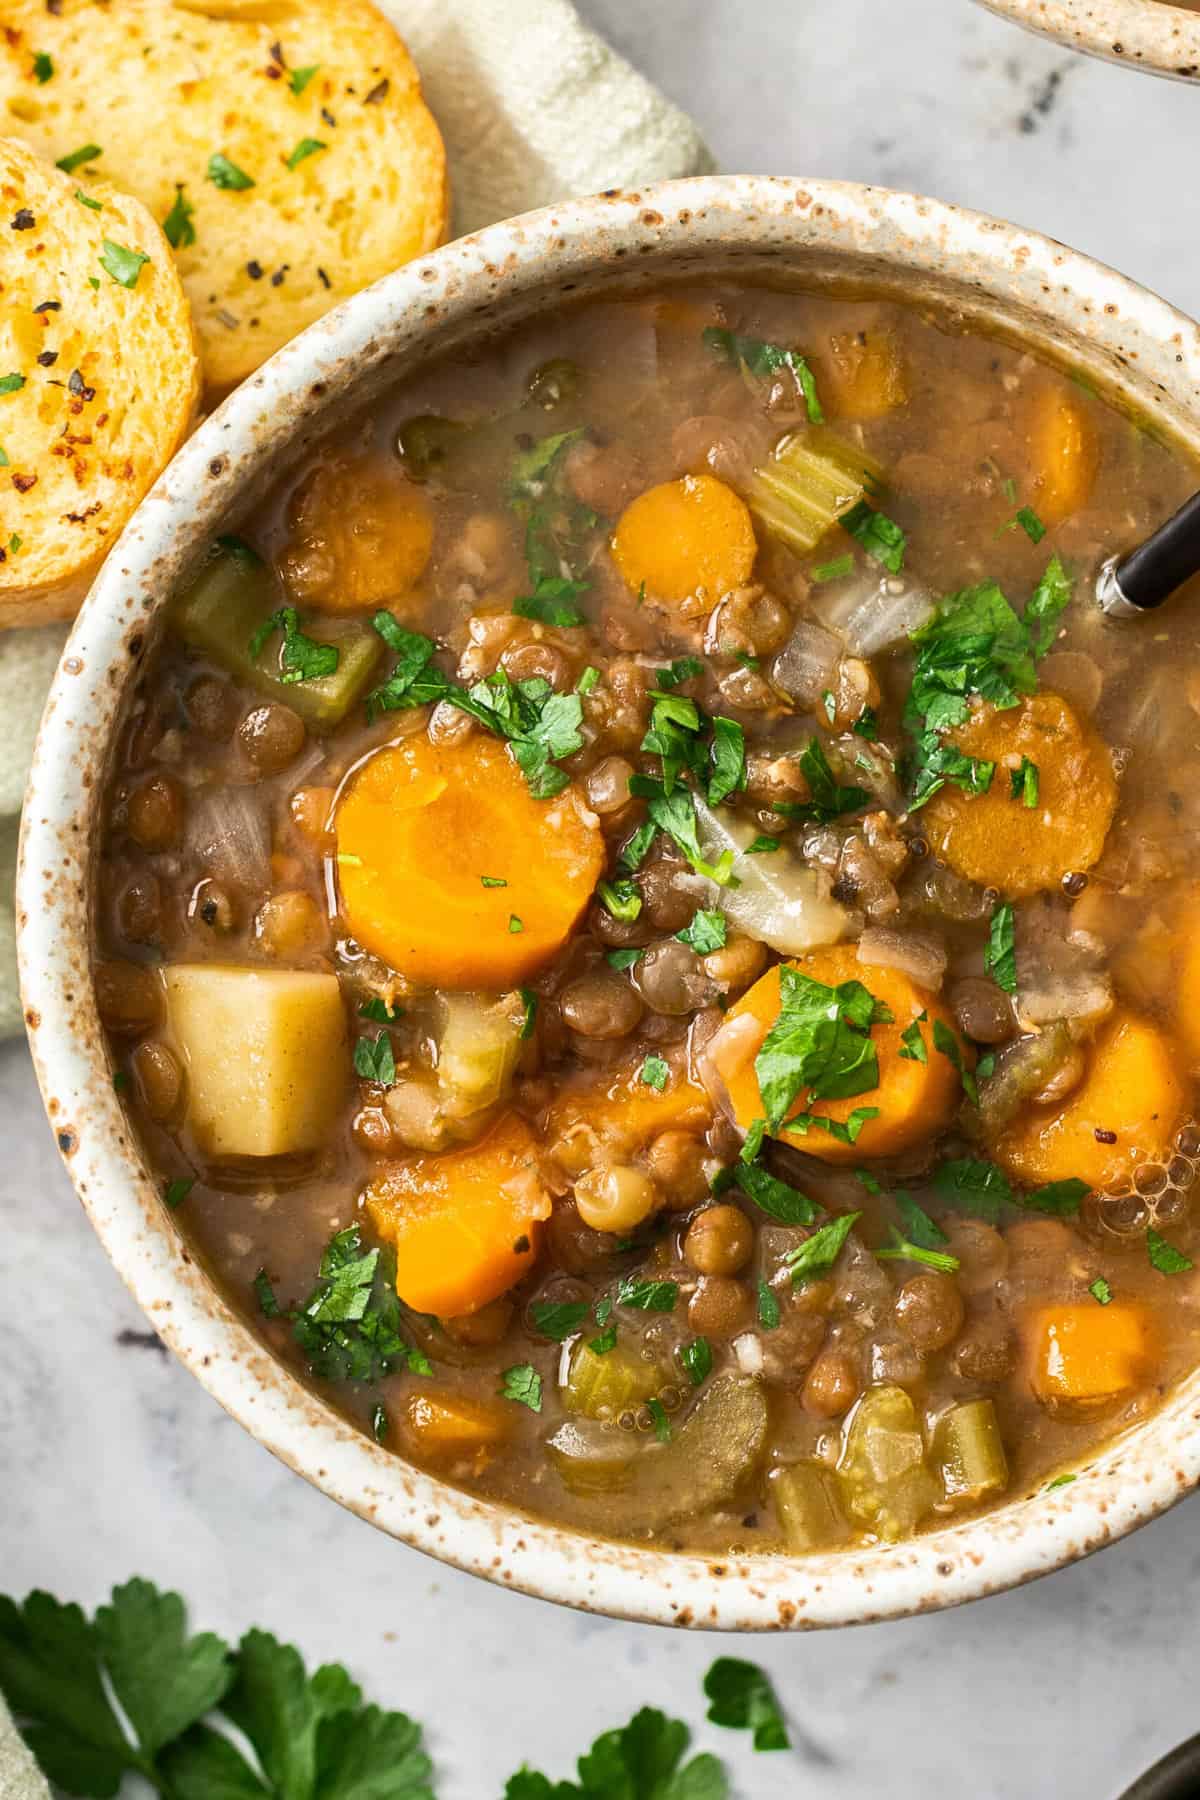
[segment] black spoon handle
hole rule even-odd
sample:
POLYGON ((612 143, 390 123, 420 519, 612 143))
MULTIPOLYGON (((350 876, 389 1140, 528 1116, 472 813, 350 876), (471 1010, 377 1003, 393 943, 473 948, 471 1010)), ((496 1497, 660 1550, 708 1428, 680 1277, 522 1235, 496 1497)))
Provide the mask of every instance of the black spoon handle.
POLYGON ((1145 541, 1123 557, 1110 560, 1101 571, 1097 591, 1103 610, 1118 616, 1129 616, 1159 607, 1176 589, 1200 570, 1200 492, 1192 497, 1145 541))

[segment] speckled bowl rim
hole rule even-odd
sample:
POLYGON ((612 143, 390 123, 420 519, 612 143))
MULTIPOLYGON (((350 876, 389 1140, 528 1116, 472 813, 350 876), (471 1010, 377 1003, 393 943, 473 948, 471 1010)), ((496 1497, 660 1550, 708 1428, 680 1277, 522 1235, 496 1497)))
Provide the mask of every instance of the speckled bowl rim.
POLYGON ((67 1168, 106 1251, 159 1333, 221 1404, 263 1444, 328 1495, 408 1544, 503 1585, 597 1612, 649 1622, 746 1630, 830 1626, 907 1615, 965 1601, 1033 1578, 1100 1548, 1171 1505, 1200 1480, 1200 1374, 1180 1386, 1160 1411, 1090 1463, 1071 1484, 897 1547, 802 1559, 678 1554, 600 1541, 464 1494, 403 1462, 349 1425, 272 1357, 197 1265, 143 1163, 114 1090, 88 970, 88 901, 98 798, 122 700, 144 657, 152 614, 206 541, 249 502, 298 434, 309 435, 443 335, 624 279, 632 266, 650 282, 695 270, 890 282, 1056 347, 1200 452, 1200 332, 1194 323, 1127 279, 1035 233, 925 199, 843 183, 719 176, 573 202, 492 227, 398 271, 346 303, 275 356, 197 431, 142 505, 98 576, 62 658, 41 728, 24 816, 17 903, 24 1009, 43 1098, 67 1168))
POLYGON ((987 9, 1077 51, 1182 81, 1200 81, 1200 15, 1162 0, 978 0, 987 9))

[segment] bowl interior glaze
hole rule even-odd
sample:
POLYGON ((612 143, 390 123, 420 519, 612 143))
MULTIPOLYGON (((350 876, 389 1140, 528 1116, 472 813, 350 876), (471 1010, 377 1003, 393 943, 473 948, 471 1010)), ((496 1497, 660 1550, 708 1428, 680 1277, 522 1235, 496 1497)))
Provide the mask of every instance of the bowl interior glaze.
POLYGON ((272 1357, 192 1255, 143 1160, 112 1086, 112 1069, 95 1014, 89 966, 89 911, 99 804, 119 722, 161 621, 163 602, 217 531, 234 528, 300 441, 309 444, 379 388, 429 356, 564 300, 714 273, 902 296, 943 313, 951 324, 977 323, 1084 369, 1091 380, 1200 457, 1200 328, 1158 299, 1106 268, 1034 233, 922 198, 830 182, 723 176, 595 197, 502 223, 396 272, 314 325, 237 390, 188 442, 135 515, 96 581, 64 654, 42 725, 25 812, 17 896, 25 1020, 47 1110, 68 1170, 107 1253, 160 1334, 226 1409, 280 1458, 335 1499, 407 1544, 504 1585, 599 1612, 653 1622, 747 1630, 857 1623, 951 1605, 1020 1583, 1089 1553, 1163 1510, 1200 1479, 1200 1372, 1172 1394, 1159 1412, 1089 1462, 1071 1484, 888 1549, 795 1559, 691 1556, 595 1540, 457 1491, 370 1442, 272 1357))

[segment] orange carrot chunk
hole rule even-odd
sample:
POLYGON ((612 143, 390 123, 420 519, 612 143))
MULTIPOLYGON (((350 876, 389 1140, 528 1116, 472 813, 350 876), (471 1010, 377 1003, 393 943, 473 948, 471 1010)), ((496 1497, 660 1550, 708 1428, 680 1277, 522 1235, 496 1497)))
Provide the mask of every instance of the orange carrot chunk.
MULTIPOLYGON (((897 969, 860 964, 853 945, 835 945, 813 951, 787 965, 829 988, 857 980, 893 1014, 892 1020, 871 1026, 870 1037, 878 1059, 879 1086, 848 1098, 815 1101, 809 1106, 803 1092, 789 1112, 788 1119, 806 1111, 844 1124, 858 1108, 878 1108, 878 1116, 865 1121, 854 1143, 842 1142, 815 1126, 802 1135, 792 1130, 776 1134, 783 1140, 822 1160, 843 1163, 896 1154, 935 1136, 948 1123, 962 1097, 961 1078, 950 1057, 935 1046, 935 1023, 952 1036, 969 1068, 970 1052, 958 1037, 949 1014, 935 996, 897 969), (903 1035, 916 1025, 926 1057, 902 1053, 914 1046, 903 1035)), ((738 1125, 745 1131, 765 1110, 755 1069, 755 1057, 781 1012, 780 967, 776 965, 730 1009, 718 1040, 714 1040, 712 1060, 733 1104, 738 1125)))
POLYGON ((408 617, 414 617, 413 592, 428 563, 434 532, 432 516, 425 498, 393 467, 363 458, 344 458, 321 463, 294 496, 290 509, 291 536, 279 571, 294 604, 340 613, 385 605, 408 617))
POLYGON ((556 952, 584 910, 605 862, 601 829, 574 784, 547 801, 535 798, 504 744, 476 734, 456 743, 433 744, 423 733, 377 751, 352 777, 335 816, 341 908, 347 927, 359 942, 417 985, 497 991, 515 988, 556 952))
POLYGON ((821 363, 819 386, 826 409, 836 416, 859 420, 873 420, 884 416, 908 401, 908 382, 903 352, 893 333, 879 328, 830 336, 828 360, 821 363))
POLYGON ((1099 859, 1116 808, 1117 788, 1110 753, 1100 738, 1058 695, 1043 691, 1023 700, 1016 708, 1000 710, 982 705, 963 726, 947 734, 949 742, 969 756, 996 763, 989 790, 970 795, 949 783, 934 796, 923 811, 925 832, 942 857, 962 877, 1016 898, 1058 887, 1065 873, 1090 870, 1099 859), (1021 771, 1026 759, 1037 767, 1037 799, 1032 808, 1013 795, 1011 775, 1021 771))
POLYGON ((1098 471, 1100 454, 1098 440, 1081 398, 1074 391, 1043 388, 1037 395, 1028 440, 1032 506, 1047 526, 1055 525, 1087 505, 1098 471))
POLYGON ((706 1090, 684 1077, 670 1073, 661 1091, 642 1079, 642 1058, 635 1063, 563 1090, 553 1103, 547 1123, 546 1140, 554 1161, 571 1175, 578 1175, 603 1163, 622 1162, 642 1153, 654 1137, 667 1130, 688 1130, 702 1135, 712 1121, 713 1107, 706 1090))
POLYGON ((379 1236, 396 1248, 398 1296, 415 1311, 446 1317, 474 1313, 514 1285, 534 1263, 541 1224, 550 1214, 551 1202, 537 1171, 535 1141, 527 1125, 513 1112, 502 1115, 479 1142, 454 1151, 422 1153, 387 1167, 365 1190, 365 1205, 379 1236))
POLYGON ((725 593, 748 582, 758 549, 748 507, 731 488, 711 475, 690 475, 649 489, 629 504, 618 522, 611 546, 614 560, 630 591, 664 603, 678 606, 698 596, 712 606, 725 593))
POLYGON ((488 1452, 509 1437, 512 1421, 511 1412, 500 1403, 481 1401, 452 1391, 422 1388, 407 1394, 403 1405, 402 1436, 415 1461, 440 1468, 468 1460, 477 1467, 486 1462, 488 1452))
POLYGON ((1117 1301, 1103 1307, 1087 1302, 1040 1307, 1027 1314, 1022 1324, 1027 1373, 1037 1399, 1048 1407, 1088 1408, 1116 1401, 1149 1379, 1158 1356, 1152 1323, 1144 1307, 1117 1301))

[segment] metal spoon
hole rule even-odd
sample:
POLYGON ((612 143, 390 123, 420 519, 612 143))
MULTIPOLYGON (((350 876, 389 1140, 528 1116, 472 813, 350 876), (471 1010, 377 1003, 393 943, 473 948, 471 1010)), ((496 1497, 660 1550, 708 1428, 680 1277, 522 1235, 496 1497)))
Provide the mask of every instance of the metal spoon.
POLYGON ((1113 618, 1132 618, 1158 607, 1188 579, 1200 571, 1200 492, 1186 501, 1182 507, 1139 546, 1122 556, 1110 558, 1101 568, 1096 583, 1096 598, 1102 610, 1113 618))

